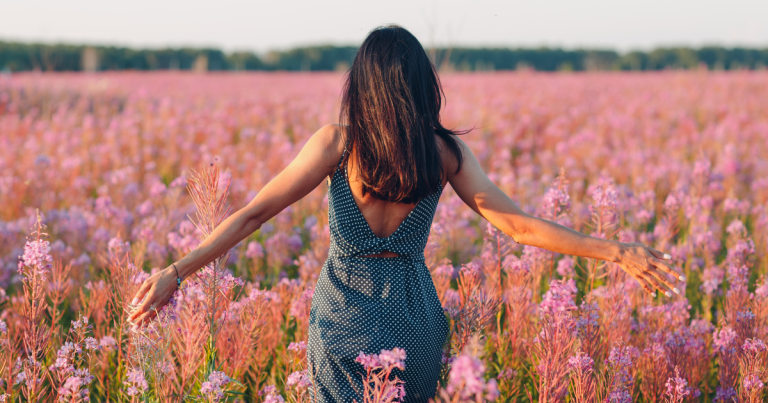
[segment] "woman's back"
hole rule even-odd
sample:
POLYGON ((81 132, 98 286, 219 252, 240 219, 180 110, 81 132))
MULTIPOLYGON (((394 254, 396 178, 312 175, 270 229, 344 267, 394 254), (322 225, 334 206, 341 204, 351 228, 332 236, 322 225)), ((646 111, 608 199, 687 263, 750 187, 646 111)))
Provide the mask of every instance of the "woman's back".
MULTIPOLYGON (((355 150, 349 150, 350 154, 341 168, 346 173, 348 185, 355 205, 374 235, 380 238, 386 238, 392 235, 401 225, 416 207, 419 203, 395 203, 379 199, 369 193, 364 195, 363 184, 359 176, 354 156, 355 150)), ((455 165, 455 158, 452 153, 446 151, 442 139, 435 134, 436 141, 441 150, 440 155, 442 165, 449 170, 455 165)), ((335 137, 343 144, 343 134, 340 126, 333 125, 337 133, 335 137)), ((396 254, 386 252, 375 256, 382 257, 392 257, 396 254)), ((441 177, 441 190, 446 186, 447 179, 441 177)), ((342 153, 347 152, 342 149, 342 153)))

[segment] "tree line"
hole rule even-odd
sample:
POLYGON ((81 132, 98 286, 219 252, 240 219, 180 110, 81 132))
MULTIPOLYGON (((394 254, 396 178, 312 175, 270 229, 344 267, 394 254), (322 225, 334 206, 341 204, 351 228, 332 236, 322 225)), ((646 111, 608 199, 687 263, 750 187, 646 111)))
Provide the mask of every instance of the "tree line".
MULTIPOLYGON (((270 52, 260 55, 250 52, 238 52, 226 53, 218 49, 202 48, 135 49, 126 47, 6 42, 0 41, 0 70, 12 71, 153 70, 177 70, 241 71, 246 70, 283 71, 320 71, 347 70, 358 49, 354 46, 310 46, 270 52)), ((647 70, 708 68, 713 70, 762 69, 768 67, 768 48, 733 48, 707 46, 698 48, 678 47, 620 53, 613 50, 588 49, 536 48, 440 48, 428 49, 431 58, 441 70, 470 71, 484 71, 530 69, 540 71, 647 70)))

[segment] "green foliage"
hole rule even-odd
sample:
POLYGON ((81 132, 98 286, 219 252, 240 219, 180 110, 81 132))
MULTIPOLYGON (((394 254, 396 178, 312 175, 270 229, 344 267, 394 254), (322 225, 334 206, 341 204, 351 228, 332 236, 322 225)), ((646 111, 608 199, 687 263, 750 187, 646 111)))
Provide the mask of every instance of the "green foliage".
MULTIPOLYGON (((444 48, 426 49, 438 67, 443 70, 474 71, 511 70, 528 68, 540 71, 639 70, 692 69, 703 67, 714 70, 757 69, 768 67, 768 49, 729 48, 709 46, 700 48, 659 48, 649 51, 633 51, 623 54, 610 50, 593 49, 529 48, 444 48)), ((242 51, 226 54, 220 50, 209 48, 191 48, 139 49, 109 46, 90 46, 97 54, 99 70, 191 70, 199 56, 204 56, 207 62, 207 70, 324 71, 344 71, 351 65, 357 51, 355 46, 317 45, 270 52, 264 55, 242 51)), ((0 41, 0 68, 9 71, 78 71, 83 69, 85 45, 21 43, 0 41)))

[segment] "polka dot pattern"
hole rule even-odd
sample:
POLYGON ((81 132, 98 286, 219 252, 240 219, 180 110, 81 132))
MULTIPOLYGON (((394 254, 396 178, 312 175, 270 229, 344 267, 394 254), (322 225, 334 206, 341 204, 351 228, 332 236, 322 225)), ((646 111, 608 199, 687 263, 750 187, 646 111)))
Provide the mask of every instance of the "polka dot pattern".
POLYGON ((442 188, 436 193, 421 200, 393 234, 385 238, 377 237, 369 227, 353 198, 345 170, 341 164, 333 174, 329 188, 329 223, 331 238, 329 254, 317 282, 311 308, 307 354, 314 378, 314 385, 310 388, 313 402, 361 402, 363 367, 354 361, 361 351, 369 354, 396 347, 404 348, 407 355, 405 370, 395 374, 405 382, 406 402, 426 402, 435 394, 444 344, 449 328, 429 272, 424 262, 424 250, 442 188), (380 253, 384 251, 396 252, 398 257, 387 258, 362 256, 380 253))

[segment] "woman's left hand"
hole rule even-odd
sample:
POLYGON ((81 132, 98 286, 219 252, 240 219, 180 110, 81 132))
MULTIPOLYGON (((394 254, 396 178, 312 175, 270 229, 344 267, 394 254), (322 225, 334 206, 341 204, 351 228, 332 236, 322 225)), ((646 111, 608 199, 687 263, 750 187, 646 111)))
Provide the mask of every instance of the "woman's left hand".
POLYGON ((153 274, 145 280, 134 297, 131 306, 142 303, 134 309, 130 315, 128 320, 136 325, 142 325, 148 322, 166 305, 177 289, 177 280, 176 271, 172 266, 153 274))
POLYGON ((679 294, 680 290, 671 283, 663 273, 673 276, 676 280, 685 281, 684 276, 678 272, 669 264, 664 260, 669 260, 671 256, 640 243, 622 243, 618 258, 616 262, 622 269, 636 279, 645 290, 654 297, 656 294, 654 289, 662 292, 669 297, 673 296, 670 290, 675 293, 679 294))

